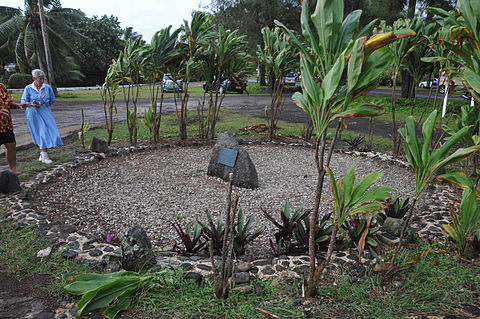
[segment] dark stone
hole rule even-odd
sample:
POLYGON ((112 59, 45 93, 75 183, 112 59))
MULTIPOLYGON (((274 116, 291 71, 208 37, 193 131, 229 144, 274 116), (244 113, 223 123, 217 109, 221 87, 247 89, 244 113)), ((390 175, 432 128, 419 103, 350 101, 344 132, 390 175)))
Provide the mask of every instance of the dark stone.
POLYGON ((265 267, 261 272, 263 273, 261 274, 267 275, 271 275, 275 274, 275 271, 270 267, 265 267))
POLYGON ((4 194, 12 193, 17 192, 22 190, 19 180, 17 175, 8 170, 0 172, 0 192, 4 194))
POLYGON ((250 277, 249 273, 245 272, 234 273, 234 280, 235 284, 242 284, 247 283, 250 281, 250 277))
POLYGON ((254 260, 253 265, 258 266, 262 266, 271 265, 271 261, 269 260, 257 260, 259 261, 255 261, 254 260))
POLYGON ((335 254, 337 257, 342 257, 346 256, 346 254, 342 252, 339 252, 335 254))
POLYGON ((90 148, 90 149, 92 152, 101 153, 106 153, 108 150, 108 143, 100 138, 96 136, 94 136, 91 143, 90 148))
POLYGON ((340 265, 342 265, 346 263, 347 262, 343 259, 339 258, 335 258, 334 261, 336 263, 340 265))
POLYGON ((304 265, 300 267, 296 267, 294 270, 296 273, 301 274, 307 274, 309 271, 309 267, 308 265, 304 265))
POLYGON ((95 257, 103 255, 103 252, 102 251, 98 249, 95 249, 89 252, 89 254, 90 256, 95 257))
POLYGON ((49 233, 48 235, 45 236, 48 238, 54 238, 58 237, 58 233, 52 232, 53 233, 49 233))
POLYGON ((153 252, 151 243, 145 230, 140 225, 134 225, 128 229, 121 239, 121 263, 124 270, 131 271, 138 271, 146 266, 150 266, 156 263, 155 257, 153 252))
POLYGON ((292 286, 288 285, 285 288, 285 292, 290 295, 295 293, 295 289, 292 286))
POLYGON ((62 253, 62 257, 68 259, 73 259, 77 257, 78 256, 78 252, 74 250, 70 249, 67 251, 62 253))
POLYGON ((60 238, 65 239, 69 237, 69 235, 65 233, 61 233, 57 236, 60 238))
POLYGON ((87 243, 83 245, 82 249, 85 250, 89 250, 95 248, 95 246, 91 244, 87 244, 87 243))
POLYGON ((474 317, 479 318, 480 316, 480 308, 477 307, 469 304, 463 304, 462 306, 464 311, 470 314, 474 317))
POLYGON ((256 281, 254 281, 253 284, 253 288, 256 295, 260 297, 264 297, 265 295, 265 293, 263 287, 256 281))
POLYGON ((224 181, 229 181, 229 174, 233 172, 233 184, 238 187, 254 189, 259 187, 257 171, 247 151, 242 147, 238 143, 231 132, 220 133, 214 147, 209 165, 208 164, 207 175, 223 178, 224 181), (220 149, 225 148, 237 151, 238 153, 234 167, 232 167, 219 163, 220 149))
POLYGON ((276 271, 280 272, 285 270, 285 268, 279 265, 276 265, 275 268, 276 271))
POLYGON ((102 250, 105 252, 113 252, 114 250, 112 247, 108 246, 107 246, 102 250))
POLYGON ((68 236, 68 241, 71 241, 69 242, 74 241, 75 241, 79 238, 76 236, 70 236, 69 238, 68 236))
MULTIPOLYGON (((401 232, 404 223, 402 219, 394 218, 387 217, 383 225, 381 230, 387 233, 389 233, 398 237, 400 237, 401 232)), ((405 232, 405 236, 404 238, 409 242, 414 242, 415 238, 413 229, 409 226, 408 225, 405 232)))
POLYGON ((194 268, 192 264, 188 263, 183 263, 180 265, 180 269, 181 268, 186 271, 192 270, 194 268))
POLYGON ((211 271, 212 268, 210 268, 212 267, 204 264, 198 264, 196 267, 199 269, 207 271, 211 271))
POLYGON ((49 312, 42 312, 38 314, 33 318, 38 319, 55 319, 55 313, 49 312))
POLYGON ((364 266, 363 265, 359 263, 355 263, 352 267, 353 274, 358 277, 362 277, 366 270, 364 266))
POLYGON ((198 284, 196 285, 201 285, 203 281, 203 277, 202 275, 195 272, 187 272, 186 274, 185 272, 184 279, 187 280, 193 280, 198 284))
POLYGON ((259 272, 259 268, 255 266, 256 267, 252 267, 250 270, 250 272, 255 274, 259 272))
POLYGON ((76 250, 80 248, 80 243, 76 241, 75 242, 71 243, 73 242, 69 243, 69 245, 71 249, 75 249, 76 250))
POLYGON ((290 262, 288 261, 282 261, 282 263, 281 264, 285 267, 289 267, 290 266, 290 262))
POLYGON ((300 258, 300 259, 306 262, 310 262, 310 258, 307 256, 303 257, 300 258))

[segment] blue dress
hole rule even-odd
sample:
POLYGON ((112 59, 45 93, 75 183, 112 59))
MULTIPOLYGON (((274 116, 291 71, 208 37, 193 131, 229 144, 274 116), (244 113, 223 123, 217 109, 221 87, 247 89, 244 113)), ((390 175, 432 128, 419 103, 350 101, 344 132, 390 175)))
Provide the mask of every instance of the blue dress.
POLYGON ((33 83, 25 87, 21 100, 22 103, 37 101, 40 107, 27 107, 25 114, 26 114, 26 121, 31 133, 33 141, 41 149, 45 149, 63 145, 55 120, 51 111, 51 106, 55 100, 53 90, 48 84, 43 84, 39 92, 33 83))

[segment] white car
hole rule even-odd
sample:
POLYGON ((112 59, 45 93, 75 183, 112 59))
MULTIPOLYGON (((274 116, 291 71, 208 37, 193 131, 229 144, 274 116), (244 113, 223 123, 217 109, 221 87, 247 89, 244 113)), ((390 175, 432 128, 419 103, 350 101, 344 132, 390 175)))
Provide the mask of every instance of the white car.
MULTIPOLYGON (((438 85, 438 79, 436 78, 434 78, 429 81, 431 82, 425 81, 423 81, 419 83, 419 87, 422 88, 428 88, 426 89, 432 88, 436 88, 438 85)), ((445 87, 444 85, 440 85, 439 89, 439 93, 443 94, 445 91, 445 87)))

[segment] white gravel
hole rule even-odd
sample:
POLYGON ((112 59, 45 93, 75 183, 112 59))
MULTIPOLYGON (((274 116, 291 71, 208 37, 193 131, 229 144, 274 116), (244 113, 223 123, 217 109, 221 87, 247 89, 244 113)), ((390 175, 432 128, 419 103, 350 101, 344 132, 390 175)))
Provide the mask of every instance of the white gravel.
MULTIPOLYGON (((59 219, 89 233, 98 234, 111 232, 119 234, 131 225, 139 224, 146 229, 155 246, 159 248, 170 245, 173 240, 181 242, 169 222, 175 221, 184 226, 197 220, 206 221, 206 209, 215 216, 224 211, 227 183, 218 178, 207 176, 206 172, 212 151, 210 147, 188 147, 166 148, 119 157, 108 158, 102 161, 75 169, 59 177, 49 184, 43 186, 35 193, 33 202, 41 212, 59 219)), ((239 205, 246 216, 254 215, 254 227, 264 225, 268 228, 250 247, 247 253, 255 255, 269 255, 268 238, 272 238, 276 229, 263 215, 261 207, 277 216, 288 199, 293 210, 302 205, 310 209, 313 205, 317 176, 314 160, 314 150, 301 147, 258 145, 245 147, 256 166, 260 187, 254 190, 234 188, 234 193, 240 196, 239 205)), ((398 190, 401 196, 411 196, 414 192, 414 177, 410 170, 378 160, 363 158, 357 158, 357 180, 373 171, 382 171, 386 174, 381 178, 377 186, 389 186, 398 190)), ((354 161, 355 157, 338 153, 333 155, 330 167, 340 179, 354 161)), ((326 178, 323 198, 331 197, 329 178, 326 178)), ((323 214, 331 208, 330 201, 325 200, 320 204, 323 214)))

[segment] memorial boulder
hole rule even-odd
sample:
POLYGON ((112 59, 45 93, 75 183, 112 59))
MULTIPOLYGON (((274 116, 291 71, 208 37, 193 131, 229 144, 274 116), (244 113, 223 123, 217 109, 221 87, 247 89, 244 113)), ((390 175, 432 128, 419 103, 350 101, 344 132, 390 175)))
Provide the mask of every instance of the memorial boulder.
POLYGON ((238 187, 253 189, 258 188, 258 177, 256 169, 247 151, 242 147, 239 144, 231 132, 220 133, 214 147, 208 168, 207 175, 223 178, 224 182, 229 180, 229 174, 233 172, 233 184, 238 187))

